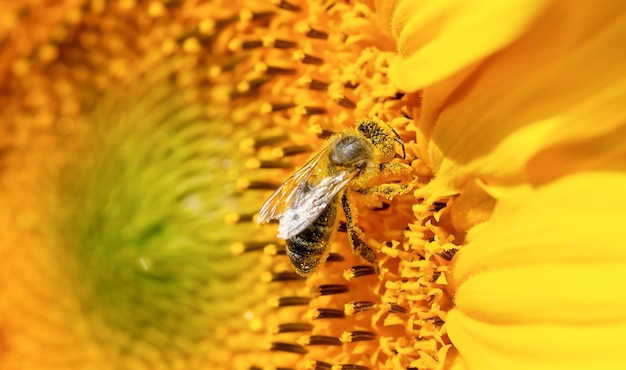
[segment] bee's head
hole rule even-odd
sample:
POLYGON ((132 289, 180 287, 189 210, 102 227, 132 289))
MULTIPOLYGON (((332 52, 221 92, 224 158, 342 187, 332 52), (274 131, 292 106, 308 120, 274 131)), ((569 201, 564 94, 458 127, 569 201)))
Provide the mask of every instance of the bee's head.
POLYGON ((357 130, 364 136, 380 151, 383 160, 390 160, 394 158, 396 153, 394 146, 394 141, 400 144, 402 148, 402 158, 405 158, 406 154, 405 153, 404 144, 402 140, 394 129, 376 117, 375 117, 358 122, 357 130))

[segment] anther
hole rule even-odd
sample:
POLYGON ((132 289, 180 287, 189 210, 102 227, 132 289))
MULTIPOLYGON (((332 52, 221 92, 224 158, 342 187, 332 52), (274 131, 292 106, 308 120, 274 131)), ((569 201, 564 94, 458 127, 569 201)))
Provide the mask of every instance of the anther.
POLYGON ((341 254, 330 252, 327 257, 326 262, 339 262, 344 261, 345 258, 341 254))
POLYGON ((442 209, 446 207, 447 203, 445 202, 434 202, 432 205, 432 211, 436 212, 441 210, 442 209))
POLYGON ((241 178, 236 181, 235 188, 240 192, 248 190, 275 190, 281 185, 279 184, 273 183, 254 180, 250 180, 245 178, 241 178))
POLYGON ((255 66, 255 70, 259 72, 265 73, 267 75, 292 75, 296 73, 296 70, 292 68, 283 67, 271 66, 265 63, 259 63, 255 66))
POLYGON ((321 139, 326 139, 334 135, 335 133, 334 131, 323 129, 322 131, 316 134, 317 137, 321 139))
POLYGON ((314 28, 307 24, 301 24, 301 25, 297 27, 297 30, 305 35, 306 37, 316 39, 324 40, 328 39, 329 35, 328 33, 314 28))
POLYGON ((338 338, 329 336, 315 335, 311 335, 309 336, 304 336, 300 338, 297 342, 301 345, 320 345, 339 346, 343 344, 338 338))
POLYGON ((392 313, 401 314, 405 314, 409 312, 410 311, 406 308, 395 303, 390 303, 392 302, 386 304, 390 305, 389 306, 389 308, 388 312, 392 313))
POLYGON ((225 217, 225 222, 228 224, 233 225, 237 224, 242 223, 252 222, 254 218, 255 214, 254 213, 250 213, 244 214, 236 212, 229 212, 225 217))
POLYGON ((261 113, 264 114, 272 113, 289 109, 295 107, 295 104, 292 102, 286 102, 282 103, 264 103, 261 108, 261 113))
POLYGON ((340 99, 334 101, 338 104, 338 105, 348 109, 355 109, 357 105, 356 104, 355 102, 344 96, 340 99))
POLYGON ((357 313, 363 312, 371 310, 375 308, 375 304, 374 302, 366 301, 354 301, 348 303, 344 305, 344 313, 347 315, 353 315, 357 313))
POLYGON ((243 21, 256 21, 269 19, 271 17, 275 14, 273 11, 257 12, 252 12, 248 10, 244 10, 239 13, 239 19, 243 21))
POLYGON ((288 2, 284 0, 274 0, 273 2, 275 3, 278 8, 289 11, 300 11, 301 9, 300 7, 294 4, 288 2))
POLYGON ((302 346, 298 344, 294 344, 281 342, 272 342, 271 345, 270 350, 273 351, 287 352, 291 353, 302 354, 306 354, 308 351, 302 346))
POLYGON ((347 223, 344 221, 340 221, 339 223, 338 230, 336 231, 343 233, 347 233, 347 223))
POLYGON ((311 361, 306 364, 305 370, 332 370, 332 365, 328 363, 320 361, 311 361))
POLYGON ((312 309, 308 311, 308 315, 311 320, 323 319, 340 318, 344 318, 345 316, 344 312, 338 309, 320 308, 315 308, 317 309, 312 309))
POLYGON ((246 242, 239 242, 232 244, 230 248, 232 253, 238 255, 249 252, 262 250, 269 244, 272 242, 264 241, 248 241, 246 242))
POLYGON ((354 331, 350 332, 346 331, 340 336, 340 340, 345 343, 351 343, 361 341, 368 341, 376 339, 376 334, 374 332, 366 331, 354 331))
POLYGON ((374 211, 384 211, 390 208, 390 203, 384 202, 383 201, 381 205, 382 206, 373 208, 374 211))
POLYGON ((316 79, 314 79, 308 76, 303 76, 297 80, 297 84, 300 86, 305 87, 312 90, 323 91, 328 89, 329 83, 324 82, 316 79))
POLYGON ((435 253, 439 256, 444 259, 448 261, 451 261, 454 256, 458 251, 458 249, 450 249, 439 253, 435 253))
POLYGON ((348 281, 352 280, 353 278, 376 274, 376 268, 371 265, 361 265, 357 266, 354 266, 350 268, 345 270, 343 274, 344 279, 348 281))
POLYGON ((298 43, 294 41, 285 40, 281 39, 276 39, 272 42, 271 46, 278 49, 290 49, 294 48, 298 46, 298 43))
POLYGON ((313 325, 312 325, 308 323, 282 323, 284 324, 279 324, 278 328, 275 330, 275 334, 285 333, 292 332, 305 332, 310 331, 313 329, 313 325))
POLYGON ((276 282, 293 281, 304 280, 305 278, 295 272, 291 271, 284 271, 280 272, 275 272, 271 274, 271 278, 270 281, 272 282, 276 282))
POLYGON ((244 151, 247 151, 251 149, 258 149, 262 147, 276 144, 280 142, 284 141, 290 137, 286 134, 280 134, 278 135, 271 136, 264 138, 257 139, 251 138, 247 138, 242 140, 239 145, 239 148, 244 151))
POLYGON ((201 34, 208 35, 212 35, 222 30, 239 19, 235 16, 231 16, 226 18, 214 20, 209 19, 201 21, 199 25, 198 29, 201 34))
POLYGON ((335 294, 348 293, 349 289, 348 285, 340 284, 326 284, 324 285, 315 286, 311 288, 311 293, 315 296, 333 295, 335 294))
POLYGON ((244 41, 241 45, 242 49, 245 50, 250 50, 258 48, 263 46, 263 41, 261 40, 253 40, 249 41, 244 41))
POLYGON ((296 146, 289 146, 280 148, 280 151, 283 157, 291 156, 310 152, 313 151, 311 147, 307 145, 300 145, 296 146))
POLYGON ((270 256, 285 255, 286 253, 286 247, 283 245, 269 244, 263 249, 263 253, 270 256))
POLYGON ((246 168, 251 169, 274 169, 279 168, 286 169, 290 169, 294 167, 293 164, 287 162, 271 160, 260 160, 255 158, 251 158, 246 163, 246 168))
POLYGON ((308 305, 312 298, 307 297, 293 296, 288 296, 286 297, 282 297, 274 298, 269 301, 269 306, 277 308, 295 306, 304 306, 308 305))
POLYGON ((342 365, 335 366, 331 369, 333 370, 337 369, 338 370, 370 370, 370 368, 362 365, 350 364, 340 364, 342 365))
POLYGON ((323 64, 323 59, 320 58, 309 54, 307 54, 300 50, 297 51, 293 53, 294 59, 304 64, 319 65, 323 64))
POLYGON ((295 108, 296 115, 297 114, 303 116, 320 115, 324 114, 328 111, 325 108, 321 107, 299 106, 295 108))

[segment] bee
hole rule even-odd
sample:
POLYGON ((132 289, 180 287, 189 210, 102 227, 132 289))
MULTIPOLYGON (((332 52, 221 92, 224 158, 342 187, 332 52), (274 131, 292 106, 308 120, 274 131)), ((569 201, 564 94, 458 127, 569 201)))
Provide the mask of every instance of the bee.
POLYGON ((328 252, 328 243, 335 229, 339 205, 341 204, 346 220, 346 227, 353 250, 365 260, 371 263, 376 263, 375 253, 362 239, 363 233, 356 224, 356 218, 347 196, 347 190, 363 194, 380 194, 389 199, 398 194, 405 193, 409 189, 407 185, 395 183, 367 187, 367 183, 386 169, 397 174, 411 170, 409 165, 392 162, 396 154, 394 142, 400 143, 405 158, 404 143, 392 128, 376 117, 358 121, 355 129, 347 129, 332 136, 324 147, 288 179, 271 195, 260 209, 257 219, 258 224, 275 220, 279 222, 278 237, 286 240, 287 248, 286 252, 296 272, 305 277, 319 269, 325 263, 328 252))

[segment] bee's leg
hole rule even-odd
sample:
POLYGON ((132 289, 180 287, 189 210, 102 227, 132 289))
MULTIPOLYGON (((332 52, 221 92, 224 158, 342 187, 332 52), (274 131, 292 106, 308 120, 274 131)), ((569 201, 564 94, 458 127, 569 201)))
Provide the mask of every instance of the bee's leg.
POLYGON ((355 190, 360 194, 373 194, 380 195, 388 199, 391 199, 398 195, 407 194, 412 188, 412 186, 408 184, 398 183, 390 183, 386 184, 383 184, 367 188, 359 189, 355 190))
POLYGON ((407 164, 403 163, 391 162, 386 162, 384 163, 380 163, 379 168, 380 172, 386 172, 396 176, 405 176, 412 175, 413 171, 412 167, 407 164))
POLYGON ((362 239, 363 232, 360 229, 356 224, 356 220, 353 214, 345 192, 342 196, 342 204, 346 220, 347 231, 354 251, 367 261, 374 264, 376 263, 376 257, 372 248, 365 243, 362 239))

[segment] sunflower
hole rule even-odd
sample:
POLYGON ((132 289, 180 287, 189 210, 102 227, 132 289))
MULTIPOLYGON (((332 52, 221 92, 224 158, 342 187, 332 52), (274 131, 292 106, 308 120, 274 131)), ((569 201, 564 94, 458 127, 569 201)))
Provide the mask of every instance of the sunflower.
MULTIPOLYGON (((0 367, 10 369, 411 369, 622 368, 626 363, 620 347, 624 336, 626 273, 621 259, 624 242, 619 226, 625 205, 625 68, 621 44, 626 34, 626 8, 617 1, 588 4, 564 1, 454 2, 211 1, 29 1, 2 5, 0 31, 1 193, 0 276, 0 367), (331 137, 367 117, 378 117, 396 131, 406 147, 404 162, 413 172, 401 180, 415 190, 391 199, 362 195, 354 205, 367 242, 376 249, 377 267, 367 264, 351 252, 343 223, 329 244, 330 253, 322 270, 306 278, 293 272, 274 226, 256 226, 254 216, 264 199, 331 137)), ((380 183, 398 180, 381 175, 380 183)))

